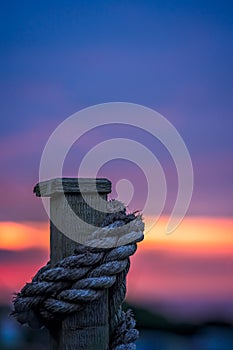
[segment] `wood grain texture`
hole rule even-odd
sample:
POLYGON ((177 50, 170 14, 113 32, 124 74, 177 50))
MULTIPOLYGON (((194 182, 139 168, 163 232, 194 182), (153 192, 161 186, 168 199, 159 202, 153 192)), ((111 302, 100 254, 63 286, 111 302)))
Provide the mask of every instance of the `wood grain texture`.
MULTIPOLYGON (((66 222, 68 226, 76 225, 75 228, 80 235, 87 233, 85 230, 85 224, 81 224, 77 228, 77 223, 66 217, 68 206, 85 222, 96 226, 100 226, 106 214, 95 210, 85 202, 85 196, 88 196, 88 202, 100 207, 104 203, 101 203, 101 199, 107 200, 107 195, 111 190, 111 182, 106 179, 91 179, 82 179, 86 187, 86 193, 81 195, 77 183, 77 179, 59 179, 55 179, 47 182, 42 192, 39 183, 34 191, 37 196, 50 196, 50 251, 51 263, 53 267, 61 259, 72 254, 79 243, 70 239, 60 232, 53 223, 53 218, 58 217, 66 222), (59 195, 61 186, 65 184, 66 201, 63 196, 59 195), (91 191, 96 182, 99 194, 91 191)), ((50 350, 108 350, 109 344, 109 321, 108 292, 107 289, 100 298, 86 306, 84 309, 68 317, 51 333, 50 350)))
POLYGON ((99 192, 100 193, 111 193, 111 183, 108 179, 102 178, 93 179, 91 178, 56 178, 51 180, 45 181, 39 183, 35 186, 33 192, 37 195, 35 196, 49 197, 54 194, 65 192, 63 193, 76 193, 80 192, 80 187, 82 188, 82 192, 89 193, 99 192))

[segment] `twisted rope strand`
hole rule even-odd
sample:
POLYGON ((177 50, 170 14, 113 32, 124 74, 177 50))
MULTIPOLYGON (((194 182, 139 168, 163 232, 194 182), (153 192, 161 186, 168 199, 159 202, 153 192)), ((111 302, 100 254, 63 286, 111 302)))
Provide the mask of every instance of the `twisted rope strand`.
POLYGON ((110 304, 110 327, 112 331, 111 338, 111 350, 134 350, 135 346, 134 342, 138 337, 138 332, 135 328, 135 322, 130 311, 124 312, 120 309, 126 293, 126 284, 125 280, 130 266, 130 257, 137 251, 137 243, 143 240, 144 224, 140 215, 130 214, 126 214, 126 210, 122 203, 117 201, 110 201, 109 206, 113 213, 107 214, 102 226, 94 232, 90 246, 78 245, 73 255, 67 257, 58 262, 53 268, 49 262, 37 272, 31 282, 26 284, 16 296, 14 302, 14 309, 13 314, 20 323, 28 323, 31 327, 35 328, 47 325, 53 321, 60 321, 69 315, 80 310, 88 303, 99 298, 105 289, 109 288, 110 304), (102 249, 106 244, 107 239, 116 248, 106 249, 102 249), (100 248, 95 248, 96 242, 100 248), (115 208, 119 208, 117 212, 114 212, 115 208))

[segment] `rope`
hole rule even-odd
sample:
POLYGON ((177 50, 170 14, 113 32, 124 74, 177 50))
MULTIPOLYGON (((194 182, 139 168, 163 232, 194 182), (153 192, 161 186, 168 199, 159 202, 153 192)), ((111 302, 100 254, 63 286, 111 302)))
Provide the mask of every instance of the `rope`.
POLYGON ((137 243, 143 240, 144 236, 143 234, 144 226, 141 215, 127 214, 126 209, 121 202, 115 200, 108 202, 110 212, 106 216, 101 228, 97 229, 93 234, 93 238, 88 246, 78 245, 73 255, 67 257, 60 261, 52 268, 50 262, 39 270, 30 283, 27 283, 14 299, 14 309, 13 314, 21 324, 27 324, 33 328, 39 328, 43 326, 49 328, 52 323, 57 322, 61 322, 67 316, 84 308, 86 304, 99 298, 105 289, 109 289, 111 322, 110 327, 111 331, 110 350, 132 350, 137 348, 134 343, 138 337, 138 332, 135 328, 135 322, 131 311, 124 312, 121 307, 126 293, 126 276, 129 270, 130 264, 130 257, 137 251, 137 243), (101 248, 106 244, 106 239, 115 248, 107 249, 101 248), (94 248, 97 243, 99 248, 94 248))

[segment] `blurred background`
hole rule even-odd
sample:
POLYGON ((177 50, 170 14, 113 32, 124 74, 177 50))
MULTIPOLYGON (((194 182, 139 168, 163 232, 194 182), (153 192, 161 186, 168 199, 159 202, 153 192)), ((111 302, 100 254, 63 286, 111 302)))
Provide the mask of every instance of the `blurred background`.
MULTIPOLYGON (((12 309, 12 298, 49 258, 49 225, 41 200, 33 195, 32 190, 37 181, 41 154, 49 136, 64 119, 81 109, 99 103, 118 101, 138 103, 154 109, 165 116, 177 129, 185 141, 193 162, 195 180, 193 197, 187 216, 172 235, 165 235, 165 227, 175 201, 178 187, 176 168, 166 149, 152 135, 136 128, 119 125, 99 127, 83 135, 70 150, 63 168, 64 176, 75 176, 79 165, 88 150, 104 140, 114 137, 130 138, 143 144, 157 156, 165 172, 168 189, 166 204, 161 218, 147 235, 133 258, 128 280, 127 304, 134 310, 141 335, 137 349, 184 350, 231 350, 233 346, 233 164, 232 112, 233 72, 233 6, 231 1, 200 0, 180 1, 119 0, 115 1, 23 1, 2 2, 0 16, 1 80, 0 108, 1 128, 0 154, 1 158, 0 194, 0 349, 47 349, 48 336, 45 330, 34 330, 19 326, 9 314, 12 309)), ((114 183, 111 198, 116 197, 116 183, 123 178, 130 180, 136 192, 128 206, 129 210, 141 210, 145 202, 148 186, 143 171, 130 161, 118 159, 107 163, 100 169, 99 176, 107 177, 114 183)), ((144 217, 145 225, 150 225, 154 218, 153 213, 144 217)))

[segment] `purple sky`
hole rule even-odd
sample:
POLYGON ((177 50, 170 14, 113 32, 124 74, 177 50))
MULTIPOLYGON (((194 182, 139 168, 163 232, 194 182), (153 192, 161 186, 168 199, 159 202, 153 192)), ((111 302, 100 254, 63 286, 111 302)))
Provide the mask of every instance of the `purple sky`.
MULTIPOLYGON (((38 220, 47 219, 39 200, 33 197, 32 188, 37 181, 40 157, 47 139, 56 126, 71 114, 85 107, 102 102, 119 101, 139 103, 157 110, 171 121, 185 140, 193 161, 195 180, 195 187, 189 215, 232 216, 233 192, 232 180, 233 174, 232 149, 233 105, 232 93, 233 31, 232 17, 233 7, 230 1, 108 1, 66 1, 59 1, 55 3, 26 1, 20 2, 15 1, 2 5, 0 27, 1 69, 1 108, 1 142, 1 187, 0 220, 38 220)), ((86 151, 101 140, 113 137, 130 137, 142 143, 156 154, 164 168, 168 183, 168 196, 165 213, 170 212, 176 195, 177 178, 174 166, 166 151, 158 142, 144 132, 123 127, 115 128, 101 128, 85 135, 69 154, 64 173, 70 176, 74 175, 79 161, 86 151)), ((132 166, 119 161, 105 166, 100 173, 114 182, 122 177, 131 177, 136 184, 143 183, 142 190, 135 200, 134 207, 140 207, 143 203, 146 189, 142 174, 132 166)))
MULTIPOLYGON (((233 116, 233 5, 231 1, 201 0, 117 0, 101 1, 68 0, 46 1, 13 1, 1 3, 0 20, 0 48, 1 52, 0 77, 0 159, 1 163, 0 182, 0 221, 29 221, 48 220, 41 202, 31 191, 38 180, 40 157, 51 132, 67 117, 83 108, 104 102, 121 101, 137 103, 154 109, 166 117, 177 129, 185 141, 193 162, 195 183, 193 196, 188 214, 205 216, 233 216, 233 116)), ((144 300, 161 303, 165 308, 183 311, 203 311, 206 305, 213 311, 219 311, 227 314, 232 304, 232 258, 228 256, 205 257, 189 254, 183 256, 171 255, 165 250, 162 256, 156 248, 151 252, 138 252, 134 258, 129 287, 132 298, 137 288, 142 288, 141 294, 144 300), (152 288, 144 290, 150 283, 152 288), (152 291, 153 295, 146 294, 152 291)), ((101 141, 117 137, 130 138, 144 145, 156 155, 164 170, 168 185, 168 195, 164 213, 169 214, 173 207, 177 192, 177 173, 173 162, 164 145, 143 130, 119 125, 112 127, 100 127, 87 133, 71 148, 64 165, 64 176, 75 176, 80 162, 87 152, 101 141)), ((24 273, 29 278, 41 264, 47 260, 48 251, 40 249, 16 251, 5 250, 0 248, 0 262, 4 272, 2 276, 11 277, 12 285, 1 286, 1 293, 8 295, 18 276, 24 284, 24 273)), ((128 178, 137 188, 130 209, 141 209, 145 201, 147 190, 146 178, 142 170, 130 162, 118 160, 105 164, 100 170, 99 176, 108 177, 113 183, 112 198, 116 194, 114 184, 122 178, 128 178)))

